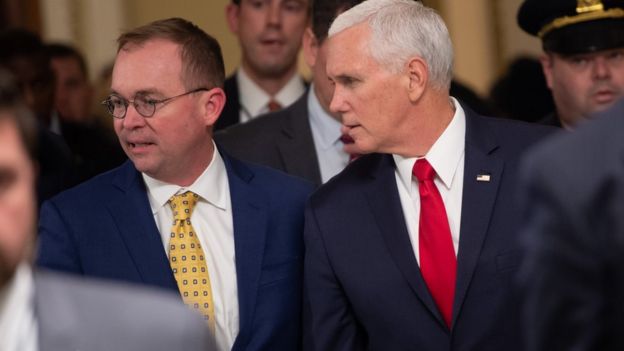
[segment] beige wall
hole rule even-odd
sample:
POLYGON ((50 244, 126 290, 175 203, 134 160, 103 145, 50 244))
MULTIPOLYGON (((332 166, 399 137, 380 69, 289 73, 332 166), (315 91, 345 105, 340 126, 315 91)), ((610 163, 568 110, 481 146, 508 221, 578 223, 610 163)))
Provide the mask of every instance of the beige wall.
MULTIPOLYGON (((60 40, 72 43, 86 53, 92 73, 98 72, 105 64, 114 58, 115 50, 114 40, 121 31, 158 19, 175 16, 183 17, 192 21, 218 39, 222 47, 228 73, 235 69, 240 59, 237 40, 228 30, 225 19, 225 7, 229 0, 185 0, 181 1, 161 0, 40 0, 44 25, 44 35, 46 39, 60 40)), ((447 23, 455 48, 455 76, 484 96, 488 92, 490 86, 506 65, 507 61, 516 55, 525 53, 536 55, 540 52, 538 40, 525 34, 517 27, 515 18, 517 10, 522 0, 429 0, 424 2, 436 7, 447 23)), ((308 71, 300 59, 300 68, 305 75, 308 71)))

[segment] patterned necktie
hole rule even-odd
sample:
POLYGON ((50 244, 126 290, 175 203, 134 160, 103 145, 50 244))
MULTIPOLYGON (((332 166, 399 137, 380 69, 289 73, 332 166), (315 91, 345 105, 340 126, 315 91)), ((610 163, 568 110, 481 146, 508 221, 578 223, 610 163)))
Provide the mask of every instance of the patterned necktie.
POLYGON ((274 112, 282 109, 282 107, 280 103, 272 99, 267 103, 267 107, 269 111, 270 112, 274 112))
POLYGON ((451 329, 453 300, 455 291, 456 273, 456 261, 447 214, 440 194, 434 182, 435 172, 426 159, 418 159, 413 168, 413 174, 418 180, 421 206, 420 210, 419 235, 420 268, 423 277, 431 294, 449 329, 451 329))
MULTIPOLYGON (((353 144, 354 142, 353 138, 347 134, 342 134, 340 138, 340 140, 344 145, 353 144)), ((361 154, 353 153, 355 154, 349 154, 349 162, 353 161, 361 156, 361 154)))
POLYGON ((169 203, 174 215, 173 226, 171 230, 169 246, 169 260, 180 292, 185 304, 192 307, 200 312, 208 322, 211 330, 215 331, 214 308, 209 274, 201 245, 190 219, 199 196, 187 190, 184 194, 171 196, 169 203))

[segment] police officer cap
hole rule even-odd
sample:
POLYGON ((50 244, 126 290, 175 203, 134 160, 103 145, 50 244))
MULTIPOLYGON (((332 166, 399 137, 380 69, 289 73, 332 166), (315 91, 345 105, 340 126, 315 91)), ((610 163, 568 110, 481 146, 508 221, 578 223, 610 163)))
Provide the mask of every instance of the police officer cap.
POLYGON ((519 10, 517 17, 518 24, 525 31, 542 39, 543 49, 548 52, 554 52, 565 55, 579 54, 624 47, 624 0, 525 0, 519 10))

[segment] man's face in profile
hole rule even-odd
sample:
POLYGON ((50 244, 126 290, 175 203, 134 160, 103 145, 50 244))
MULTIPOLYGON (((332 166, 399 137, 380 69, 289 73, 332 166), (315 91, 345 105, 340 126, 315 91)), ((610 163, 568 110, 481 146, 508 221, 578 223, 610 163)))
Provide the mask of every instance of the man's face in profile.
MULTIPOLYGON (((12 276, 18 264, 25 259, 28 249, 32 246, 35 218, 34 174, 33 166, 13 120, 0 116, 0 288, 12 276)), ((10 111, 0 110, 0 114, 13 113, 10 111)))

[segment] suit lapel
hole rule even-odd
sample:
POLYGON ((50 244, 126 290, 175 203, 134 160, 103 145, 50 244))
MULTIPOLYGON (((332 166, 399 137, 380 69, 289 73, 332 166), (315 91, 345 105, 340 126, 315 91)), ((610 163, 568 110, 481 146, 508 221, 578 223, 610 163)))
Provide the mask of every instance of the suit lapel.
POLYGON ((379 155, 380 160, 372 174, 375 179, 368 188, 366 193, 368 202, 382 236, 395 263, 417 296, 439 323, 445 324, 431 296, 428 291, 419 269, 409 237, 396 183, 394 172, 395 167, 391 155, 379 155))
POLYGON ((306 175, 306 178, 313 180, 316 185, 321 185, 321 178, 318 161, 308 117, 307 98, 309 94, 305 93, 291 107, 283 112, 288 114, 282 129, 281 137, 276 140, 276 144, 283 162, 285 171, 290 174, 301 175, 306 175))
POLYGON ((117 223, 120 234, 143 282, 149 284, 177 290, 177 285, 174 278, 165 252, 160 234, 156 226, 142 178, 131 162, 127 161, 112 182, 121 192, 110 197, 110 201, 106 205, 109 211, 117 223))
POLYGON ((498 144, 484 122, 484 117, 476 116, 470 110, 466 109, 466 139, 463 195, 457 270, 457 279, 453 313, 453 324, 459 313, 475 269, 488 228, 494 205, 497 195, 504 166, 504 162, 495 156, 495 151, 498 147, 498 144))
POLYGON ((252 323, 262 266, 268 220, 266 198, 257 188, 250 185, 254 176, 252 171, 242 163, 222 154, 228 175, 232 206, 233 225, 235 248, 236 271, 237 275, 240 328, 239 334, 233 346, 233 350, 240 348, 251 335, 252 323))

